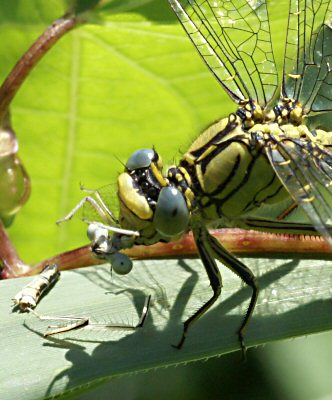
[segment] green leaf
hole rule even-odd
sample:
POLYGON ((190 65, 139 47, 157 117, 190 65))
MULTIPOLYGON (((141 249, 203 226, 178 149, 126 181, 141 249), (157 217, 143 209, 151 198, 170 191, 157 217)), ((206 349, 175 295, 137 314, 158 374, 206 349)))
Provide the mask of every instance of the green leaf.
MULTIPOLYGON (((109 268, 104 266, 64 272, 55 287, 45 296, 36 309, 40 315, 65 315, 91 317, 95 322, 137 324, 146 296, 152 295, 152 303, 145 326, 132 332, 93 327, 89 327, 47 338, 42 337, 49 324, 62 325, 61 321, 41 322, 34 315, 10 312, 10 299, 32 278, 24 278, 0 282, 2 326, 1 344, 3 365, 0 375, 0 396, 3 400, 16 398, 35 399, 86 388, 121 374, 211 357, 239 349, 236 332, 245 313, 251 290, 241 285, 239 278, 220 265, 224 281, 221 300, 200 320, 193 325, 182 350, 173 349, 170 344, 177 344, 182 332, 182 321, 191 315, 212 294, 207 277, 200 262, 196 260, 161 260, 145 262, 136 262, 133 272, 127 276, 110 276, 109 268)), ((245 337, 247 346, 254 346, 276 340, 332 329, 331 306, 331 263, 319 261, 244 259, 259 278, 260 293, 258 303, 245 337)))
MULTIPOLYGON (((91 17, 91 23, 80 27, 67 35, 41 60, 19 92, 12 106, 12 119, 20 144, 20 155, 31 177, 32 193, 28 203, 19 214, 9 233, 25 262, 36 262, 51 255, 85 243, 85 228, 78 219, 58 227, 54 222, 67 214, 83 196, 78 186, 82 182, 86 187, 95 188, 114 182, 128 156, 136 149, 155 146, 167 165, 176 161, 202 129, 210 123, 234 110, 235 106, 225 94, 199 57, 180 26, 167 3, 155 0, 147 2, 126 2, 114 1, 104 2, 91 17)), ((60 0, 27 2, 16 0, 9 6, 7 2, 0 3, 1 36, 0 51, 0 78, 4 78, 16 61, 48 24, 65 12, 68 1, 60 0)), ((276 19, 280 23, 280 17, 278 10, 276 19)), ((278 50, 280 41, 276 40, 278 50)))
MULTIPOLYGON (((234 107, 230 101, 225 108, 222 99, 224 94, 204 66, 180 28, 166 3, 160 7, 159 17, 163 21, 156 23, 155 11, 157 1, 124 14, 112 13, 112 3, 96 16, 101 23, 91 23, 77 29, 62 39, 38 65, 22 88, 14 102, 12 110, 13 123, 20 142, 20 154, 32 179, 32 194, 29 202, 16 219, 9 232, 25 261, 37 261, 57 252, 85 243, 85 227, 77 220, 58 228, 54 222, 65 215, 82 197, 79 187, 80 181, 88 187, 94 188, 116 181, 116 177, 129 155, 138 148, 156 146, 166 163, 172 163, 204 126, 215 119, 225 115, 234 107), (30 240, 25 240, 28 233, 30 240)), ((1 71, 3 76, 32 41, 52 19, 41 14, 40 20, 27 25, 18 14, 17 20, 1 25, 0 66, 9 65, 1 71)), ((0 14, 8 10, 4 5, 0 5, 0 14)), ((54 7, 54 19, 57 14, 60 7, 54 7)))

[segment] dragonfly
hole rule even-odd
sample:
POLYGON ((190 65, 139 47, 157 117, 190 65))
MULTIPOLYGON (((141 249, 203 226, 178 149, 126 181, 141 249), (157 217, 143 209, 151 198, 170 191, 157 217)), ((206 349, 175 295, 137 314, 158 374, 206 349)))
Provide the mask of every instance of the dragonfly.
MULTIPOLYGON (((221 293, 221 275, 216 260, 235 273, 251 290, 250 302, 237 333, 241 349, 245 353, 244 334, 254 311, 259 291, 256 277, 247 266, 228 251, 209 232, 209 228, 218 226, 279 232, 321 235, 332 246, 332 189, 332 0, 290 0, 282 76, 280 80, 274 56, 267 3, 263 0, 168 0, 181 25, 211 73, 236 105, 234 112, 214 123, 198 136, 177 164, 163 170, 162 159, 155 149, 140 149, 130 156, 117 180, 118 214, 112 212, 107 200, 107 187, 91 191, 61 222, 70 219, 81 207, 93 210, 94 216, 90 218, 86 212, 83 216, 84 222, 96 224, 90 231, 93 252, 99 257, 116 259, 121 250, 137 245, 151 245, 155 243, 173 241, 192 231, 199 255, 210 282, 212 291, 210 298, 184 322, 181 338, 175 347, 181 348, 193 323, 201 318, 217 300, 221 293)), ((130 270, 130 260, 123 259, 124 270, 130 270)))

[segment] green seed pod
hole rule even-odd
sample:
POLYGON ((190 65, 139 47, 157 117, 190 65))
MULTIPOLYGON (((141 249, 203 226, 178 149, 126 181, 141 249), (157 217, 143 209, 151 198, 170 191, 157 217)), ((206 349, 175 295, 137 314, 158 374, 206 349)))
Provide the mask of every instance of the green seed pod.
POLYGON ((9 226, 13 220, 16 214, 26 202, 30 193, 30 181, 26 171, 21 161, 17 156, 18 146, 17 140, 13 131, 1 128, 0 131, 0 218, 6 226, 9 226))

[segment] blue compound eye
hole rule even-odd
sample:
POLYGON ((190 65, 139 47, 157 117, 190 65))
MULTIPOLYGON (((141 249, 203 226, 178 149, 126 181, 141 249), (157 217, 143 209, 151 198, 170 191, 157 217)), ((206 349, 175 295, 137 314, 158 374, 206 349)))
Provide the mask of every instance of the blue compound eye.
POLYGON ((160 192, 156 207, 153 223, 156 229, 162 236, 171 237, 181 234, 187 230, 189 222, 189 213, 187 205, 183 196, 179 190, 173 187, 165 187, 160 192))
POLYGON ((132 154, 129 158, 126 164, 126 168, 131 171, 137 169, 144 168, 148 168, 151 164, 152 159, 155 157, 155 151, 151 149, 140 149, 132 154))

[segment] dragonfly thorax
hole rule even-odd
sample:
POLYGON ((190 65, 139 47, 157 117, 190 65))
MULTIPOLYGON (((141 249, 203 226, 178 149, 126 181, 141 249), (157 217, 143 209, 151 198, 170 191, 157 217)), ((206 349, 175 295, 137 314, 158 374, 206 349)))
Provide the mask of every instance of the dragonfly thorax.
MULTIPOLYGON (((289 199, 289 195, 277 177, 265 153, 266 146, 273 145, 272 137, 282 140, 285 134, 280 125, 276 122, 262 120, 262 115, 260 111, 258 122, 252 118, 253 125, 250 129, 243 126, 242 114, 238 112, 213 124, 202 133, 190 147, 180 162, 180 167, 185 170, 191 179, 190 189, 194 193, 195 203, 195 216, 198 212, 205 221, 213 223, 221 220, 228 225, 243 218, 264 205, 268 207, 289 199)), ((295 138, 299 138, 299 133, 296 127, 288 125, 283 125, 288 128, 295 138)))
POLYGON ((272 110, 268 111, 264 109, 256 102, 252 100, 244 100, 239 103, 240 107, 236 111, 235 115, 240 118, 242 127, 244 130, 252 128, 255 124, 277 122, 279 125, 290 124, 297 126, 303 123, 303 108, 299 101, 284 97, 272 110))
POLYGON ((239 103, 240 107, 238 109, 235 114, 240 118, 241 122, 242 125, 244 129, 248 129, 255 125, 257 123, 263 122, 265 118, 264 112, 261 107, 258 103, 252 100, 244 100, 239 103))
POLYGON ((284 97, 279 104, 275 106, 271 112, 267 114, 268 120, 273 121, 271 122, 276 122, 280 125, 288 124, 292 124, 296 126, 303 124, 303 110, 302 106, 298 101, 288 98, 284 97))

